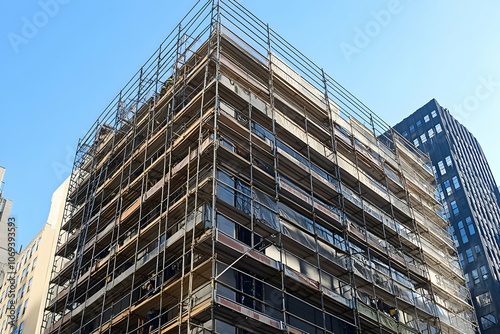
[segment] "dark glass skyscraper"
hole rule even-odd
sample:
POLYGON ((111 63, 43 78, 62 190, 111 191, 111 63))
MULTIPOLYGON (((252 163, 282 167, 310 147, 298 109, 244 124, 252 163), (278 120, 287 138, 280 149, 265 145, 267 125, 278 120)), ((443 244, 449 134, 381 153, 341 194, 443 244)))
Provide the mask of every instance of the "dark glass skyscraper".
POLYGON ((436 100, 432 100, 395 126, 394 129, 399 132, 422 151, 429 153, 438 184, 439 195, 444 204, 443 216, 449 218, 454 239, 457 247, 467 283, 470 289, 478 320, 483 333, 500 333, 498 321, 500 306, 499 280, 500 276, 499 237, 500 208, 498 200, 499 191, 485 156, 476 138, 444 108, 440 106, 436 100))

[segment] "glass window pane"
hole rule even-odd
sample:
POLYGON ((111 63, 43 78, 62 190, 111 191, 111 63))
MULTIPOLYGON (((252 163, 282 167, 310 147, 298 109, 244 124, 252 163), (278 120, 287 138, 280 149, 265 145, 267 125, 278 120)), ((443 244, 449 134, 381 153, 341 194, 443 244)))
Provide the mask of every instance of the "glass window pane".
POLYGON ((467 273, 465 273, 465 278, 467 287, 470 288, 470 281, 469 274, 467 273))
POLYGON ((480 282, 478 271, 477 269, 473 269, 475 270, 471 270, 473 271, 471 272, 474 283, 475 284, 479 284, 480 282))
POLYGON ((477 296, 476 295, 476 300, 479 306, 486 306, 492 303, 491 293, 488 291, 484 293, 477 296))
POLYGON ((483 280, 487 280, 488 278, 488 271, 486 266, 481 266, 480 268, 481 274, 483 278, 483 280))
MULTIPOLYGON (((473 254, 471 249, 470 248, 466 250, 467 259, 469 263, 472 263, 474 260, 473 254)), ((477 270, 476 271, 477 273, 477 270)))
POLYGON ((222 215, 218 214, 217 217, 217 226, 219 230, 219 231, 223 232, 232 237, 235 238, 235 223, 228 219, 222 215))
POLYGON ((451 185, 449 180, 445 180, 447 181, 444 181, 444 186, 448 195, 451 195, 452 191, 451 185))
POLYGON ((441 173, 441 175, 447 174, 446 173, 446 169, 445 169, 443 161, 439 161, 438 164, 439 169, 441 173))
POLYGON ((459 253, 459 257, 462 267, 465 265, 464 258, 463 259, 463 254, 461 253, 459 253))
POLYGON ((476 255, 476 257, 479 257, 481 254, 482 253, 481 248, 479 245, 475 245, 474 248, 476 255))
POLYGON ((495 316, 493 314, 489 314, 480 318, 481 325, 483 328, 483 330, 487 329, 497 324, 497 320, 495 316))
POLYGON ((475 233, 475 229, 473 223, 472 225, 472 221, 470 217, 467 217, 466 220, 467 225, 469 230, 469 234, 472 235, 476 234, 475 233))

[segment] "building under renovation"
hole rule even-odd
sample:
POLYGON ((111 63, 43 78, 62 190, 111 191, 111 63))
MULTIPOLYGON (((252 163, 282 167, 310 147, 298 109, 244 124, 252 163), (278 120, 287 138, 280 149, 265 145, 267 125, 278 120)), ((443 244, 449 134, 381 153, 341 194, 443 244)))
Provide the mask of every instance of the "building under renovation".
POLYGON ((438 215, 440 204, 435 198, 435 180, 428 157, 410 145, 349 92, 255 16, 233 0, 215 1, 199 1, 104 112, 78 146, 47 301, 42 333, 406 333, 473 333, 478 329, 454 246, 446 230, 449 223, 438 215), (389 132, 382 142, 377 137, 389 132))

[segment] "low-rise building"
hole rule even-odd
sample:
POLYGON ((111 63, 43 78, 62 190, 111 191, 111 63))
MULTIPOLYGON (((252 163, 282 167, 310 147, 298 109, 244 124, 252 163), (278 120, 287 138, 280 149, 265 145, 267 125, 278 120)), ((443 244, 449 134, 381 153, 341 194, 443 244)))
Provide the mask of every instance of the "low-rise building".
POLYGON ((66 181, 54 192, 47 222, 41 230, 23 250, 19 252, 15 267, 15 273, 8 272, 7 279, 3 281, 0 290, 0 333, 30 334, 39 332, 43 315, 43 311, 53 263, 53 257, 63 212, 65 199, 68 187, 68 181, 66 181))

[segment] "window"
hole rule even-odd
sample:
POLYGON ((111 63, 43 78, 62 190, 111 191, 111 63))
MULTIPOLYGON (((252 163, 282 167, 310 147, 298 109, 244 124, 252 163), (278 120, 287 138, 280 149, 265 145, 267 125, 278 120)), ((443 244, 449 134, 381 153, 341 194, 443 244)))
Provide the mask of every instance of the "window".
POLYGON ((415 147, 419 147, 419 142, 417 138, 416 139, 415 138, 413 142, 415 146, 415 147))
POLYGON ((428 130, 429 139, 433 137, 435 134, 434 129, 432 128, 428 130))
MULTIPOLYGON (((453 226, 450 226, 452 237, 453 240, 455 244, 455 247, 459 247, 459 244, 458 239, 455 233, 453 226)), ((463 260, 463 257, 460 259, 463 260)), ((459 255, 461 255, 460 253, 459 255)))
POLYGON ((476 295, 476 300, 479 306, 486 306, 492 303, 491 293, 488 291, 484 293, 477 296, 476 295))
POLYGON ((420 137, 422 143, 425 143, 427 140, 425 133, 423 133, 420 137))
POLYGON ((225 233, 233 238, 235 238, 235 223, 223 216, 219 214, 217 216, 217 224, 218 230, 225 233))
POLYGON ((457 205, 456 202, 457 201, 452 201, 450 204, 452 211, 454 215, 458 215, 459 214, 459 210, 457 205))
POLYGON ((483 329, 484 330, 489 328, 497 324, 497 320, 493 313, 486 315, 481 317, 480 320, 481 325, 483 329))
POLYGON ((23 322, 19 325, 19 329, 18 334, 22 334, 23 332, 24 322, 23 322))
POLYGON ((472 263, 474 260, 473 254, 471 249, 469 247, 466 251, 467 261, 470 263, 472 263))
POLYGON ((438 177, 437 171, 435 167, 436 166, 432 166, 433 172, 435 176, 436 180, 438 177))
POLYGON ((459 189, 460 188, 460 184, 458 180, 458 177, 456 176, 455 175, 452 179, 454 186, 455 189, 459 189))
POLYGON ((408 136, 408 132, 406 131, 405 131, 401 134, 405 137, 407 137, 408 136))
POLYGON ((483 265, 483 266, 480 267, 480 269, 483 280, 487 280, 488 278, 488 272, 487 267, 483 265))
POLYGON ((436 110, 433 110, 431 113, 431 114, 433 118, 437 117, 437 113, 436 110))
POLYGON ((411 131, 409 132, 414 132, 415 130, 415 126, 414 125, 410 125, 409 129, 411 131))
POLYGON ((37 259, 36 257, 33 261, 32 271, 33 270, 34 270, 36 266, 37 260, 37 259))
POLYGON ((425 115, 424 118, 424 120, 426 123, 429 122, 430 118, 429 115, 425 115))
POLYGON ((442 132, 442 128, 440 124, 437 124, 435 127, 437 133, 438 133, 442 132))
POLYGON ((32 283, 32 279, 34 278, 30 278, 29 282, 28 283, 28 287, 27 291, 30 291, 32 283))
POLYGON ((466 222, 469 230, 469 234, 472 235, 476 234, 475 233, 475 229, 473 224, 472 223, 471 217, 470 216, 466 218, 466 222))
POLYGON ((443 200, 445 199, 444 194, 442 190, 441 184, 438 184, 438 188, 440 195, 441 199, 443 200))
POLYGON ((459 253, 459 257, 460 261, 462 267, 464 267, 465 263, 464 261, 463 254, 461 253, 459 253))
POLYGON ((5 291, 3 292, 2 293, 0 299, 0 304, 3 300, 5 295, 5 291))
POLYGON ((471 287, 470 282, 469 274, 467 273, 465 273, 465 278, 467 287, 469 288, 471 287))
POLYGON ((452 161, 450 156, 447 156, 445 159, 446 163, 448 166, 452 166, 452 161))
POLYGON ((29 272, 30 264, 28 264, 26 268, 26 276, 27 276, 29 272))
POLYGON ((446 170, 444 166, 443 161, 439 161, 438 164, 439 169, 441 173, 441 175, 445 175, 446 174, 446 170))
POLYGON ((41 238, 39 238, 37 242, 36 250, 37 248, 37 251, 39 247, 41 242, 41 238))
POLYGON ((446 201, 443 201, 443 205, 444 215, 446 217, 445 219, 449 218, 450 216, 449 210, 447 205, 446 201))
POLYGON ((451 184, 450 186, 450 182, 451 181, 447 180, 445 181, 444 182, 444 188, 445 188, 448 195, 451 195, 452 191, 451 184))
POLYGON ((417 127, 420 127, 422 124, 421 120, 418 120, 416 123, 417 127))
POLYGON ((480 281, 477 269, 473 269, 475 270, 471 270, 473 271, 471 272, 474 283, 475 284, 479 284, 480 282, 480 281))
POLYGON ((15 314, 16 318, 18 318, 22 315, 21 314, 22 305, 19 305, 17 309, 15 314))
MULTIPOLYGON (((458 224, 459 229, 463 244, 467 243, 468 242, 468 238, 462 221, 459 221, 458 224)), ((470 249, 469 250, 470 252, 470 249)), ((471 254, 472 256, 472 253, 471 254)))
POLYGON ((18 293, 18 299, 23 297, 24 295, 24 293, 26 285, 25 283, 19 290, 18 293))
POLYGON ((24 304, 24 306, 22 314, 24 314, 25 313, 27 308, 28 302, 29 299, 27 299, 24 304))
POLYGON ((481 249, 482 248, 478 245, 475 245, 474 248, 476 255, 476 257, 480 257, 482 252, 481 249))

